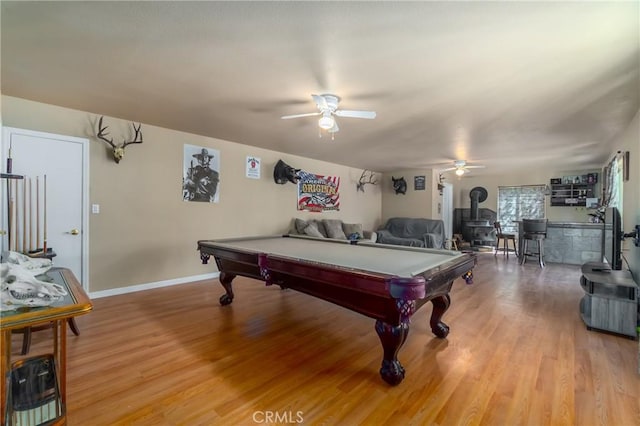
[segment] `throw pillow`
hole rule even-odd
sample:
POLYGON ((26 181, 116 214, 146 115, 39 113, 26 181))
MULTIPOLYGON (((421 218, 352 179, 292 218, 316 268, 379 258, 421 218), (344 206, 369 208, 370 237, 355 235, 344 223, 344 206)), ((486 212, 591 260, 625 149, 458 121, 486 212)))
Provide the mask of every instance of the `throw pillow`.
POLYGON ((342 221, 335 219, 324 219, 323 222, 325 228, 327 232, 327 236, 330 238, 339 239, 346 239, 346 235, 342 228, 342 221))
POLYGON ((318 229, 317 223, 314 221, 310 221, 304 230, 304 234, 308 235, 309 236, 320 238, 325 238, 322 234, 318 229))
POLYGON ((304 234, 304 231, 307 226, 308 226, 308 222, 304 220, 297 218, 295 220, 295 228, 298 234, 304 234))
POLYGON ((360 224, 351 224, 343 223, 342 227, 344 234, 348 237, 353 234, 358 234, 360 239, 364 238, 363 229, 362 225, 360 224))
POLYGON ((322 221, 318 220, 312 220, 308 223, 315 223, 318 230, 322 235, 322 237, 327 238, 328 236, 324 225, 322 221))

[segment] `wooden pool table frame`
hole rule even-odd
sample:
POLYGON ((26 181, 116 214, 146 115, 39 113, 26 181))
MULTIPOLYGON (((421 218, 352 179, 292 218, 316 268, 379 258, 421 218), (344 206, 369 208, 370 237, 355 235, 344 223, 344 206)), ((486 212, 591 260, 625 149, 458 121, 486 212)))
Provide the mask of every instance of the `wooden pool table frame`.
MULTIPOLYGON (((455 279, 462 276, 470 284, 472 277, 471 272, 476 262, 474 254, 452 253, 451 260, 410 277, 402 277, 344 267, 233 247, 233 241, 245 241, 251 238, 220 240, 198 240, 198 248, 202 262, 207 265, 210 255, 214 257, 220 273, 219 279, 226 292, 220 299, 221 306, 231 304, 234 297, 232 281, 238 275, 265 281, 267 285, 276 284, 283 288, 290 288, 336 304, 376 320, 375 328, 383 348, 383 358, 380 374, 385 381, 392 385, 398 384, 404 379, 405 371, 396 356, 408 336, 410 316, 427 302, 432 301, 433 309, 430 321, 431 328, 436 337, 444 338, 449 334, 449 328, 441 319, 450 304, 449 292, 455 279)), ((412 248, 365 243, 369 245, 386 249, 416 251, 412 248)), ((336 242, 320 241, 322 245, 336 242)), ((282 238, 295 238, 286 235, 282 238)))

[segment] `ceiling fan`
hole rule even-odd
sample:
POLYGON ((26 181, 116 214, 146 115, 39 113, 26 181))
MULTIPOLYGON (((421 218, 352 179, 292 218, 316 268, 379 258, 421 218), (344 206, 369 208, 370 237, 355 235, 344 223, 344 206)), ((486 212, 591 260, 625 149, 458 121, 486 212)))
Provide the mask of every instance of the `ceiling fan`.
POLYGON ((313 94, 311 95, 317 106, 318 112, 289 115, 282 116, 281 119, 288 119, 312 116, 317 116, 321 115, 318 124, 321 129, 326 130, 330 133, 334 133, 340 130, 334 116, 341 117, 355 118, 374 119, 377 114, 373 111, 349 110, 343 110, 337 109, 341 98, 332 94, 327 94, 317 95, 313 94))
POLYGON ((453 167, 448 168, 440 170, 440 172, 444 172, 456 170, 455 171, 456 176, 461 176, 470 171, 468 169, 481 168, 485 168, 485 165, 468 165, 466 160, 456 160, 453 167))

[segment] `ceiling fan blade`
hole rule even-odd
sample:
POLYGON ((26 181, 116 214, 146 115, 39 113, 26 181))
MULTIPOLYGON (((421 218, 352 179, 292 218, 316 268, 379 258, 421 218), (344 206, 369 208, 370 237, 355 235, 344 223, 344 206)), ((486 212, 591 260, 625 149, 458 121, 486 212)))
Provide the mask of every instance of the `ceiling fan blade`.
POLYGON ((376 112, 372 111, 347 110, 336 110, 334 115, 341 117, 359 118, 370 119, 374 119, 376 116, 376 112))
POLYGON ((325 98, 323 96, 312 94, 312 97, 316 103, 319 110, 322 111, 329 109, 329 107, 327 103, 325 98))
POLYGON ((441 172, 445 172, 455 170, 459 168, 457 167, 449 167, 451 168, 442 169, 438 170, 441 172))
POLYGON ((487 166, 481 165, 469 165, 462 167, 468 169, 479 168, 484 168, 487 166))
POLYGON ((323 113, 321 112, 316 112, 312 113, 298 114, 282 116, 281 119, 288 119, 304 117, 321 115, 323 113))

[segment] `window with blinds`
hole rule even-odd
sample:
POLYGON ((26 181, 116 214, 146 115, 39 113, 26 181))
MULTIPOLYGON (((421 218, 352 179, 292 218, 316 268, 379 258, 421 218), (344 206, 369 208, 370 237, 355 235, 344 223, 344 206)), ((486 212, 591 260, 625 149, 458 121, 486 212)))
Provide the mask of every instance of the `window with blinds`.
POLYGON ((524 218, 531 218, 536 219, 545 217, 545 197, 546 189, 545 185, 528 185, 524 186, 504 186, 498 187, 498 206, 497 219, 501 224, 503 232, 508 233, 514 233, 518 231, 518 224, 514 221, 518 221, 524 218))

